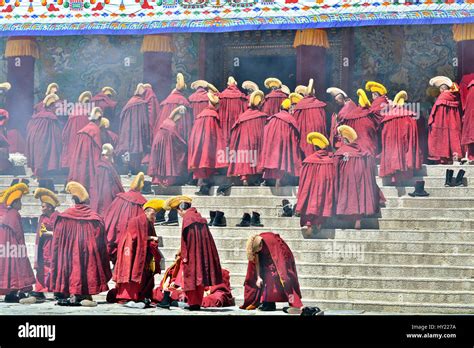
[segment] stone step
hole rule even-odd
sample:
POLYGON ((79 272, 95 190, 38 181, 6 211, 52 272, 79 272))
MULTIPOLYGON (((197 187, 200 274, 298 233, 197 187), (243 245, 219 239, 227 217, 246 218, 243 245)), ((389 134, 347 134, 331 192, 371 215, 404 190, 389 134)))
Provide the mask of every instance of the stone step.
POLYGON ((463 208, 474 208, 474 197, 461 197, 457 198, 453 197, 446 197, 442 198, 434 197, 405 197, 397 198, 387 197, 386 207, 389 208, 397 207, 402 208, 414 208, 418 207, 427 208, 431 208, 435 209, 440 208, 450 208, 454 209, 463 208))
POLYGON ((447 169, 451 169, 454 170, 454 175, 457 175, 458 171, 462 169, 466 172, 464 177, 474 177, 474 165, 423 165, 421 169, 414 174, 417 176, 433 176, 444 177, 447 169))

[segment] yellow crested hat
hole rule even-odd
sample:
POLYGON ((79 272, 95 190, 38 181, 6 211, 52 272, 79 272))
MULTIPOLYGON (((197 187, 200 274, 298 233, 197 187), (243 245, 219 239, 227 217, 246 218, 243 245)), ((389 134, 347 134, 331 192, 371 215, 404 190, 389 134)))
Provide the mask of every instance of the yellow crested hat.
POLYGON ((345 98, 347 98, 348 97, 346 93, 341 89, 336 87, 331 87, 327 88, 326 92, 331 95, 331 96, 335 98, 336 96, 340 94, 345 98))
POLYGON ((215 105, 219 103, 219 97, 215 94, 212 92, 208 92, 207 95, 209 100, 212 105, 215 105))
POLYGON ((368 81, 365 86, 365 89, 373 93, 375 92, 381 94, 379 95, 383 95, 387 94, 387 90, 383 84, 373 81, 368 81))
POLYGON ((52 93, 52 94, 45 95, 47 96, 43 99, 43 102, 45 106, 49 106, 58 101, 59 99, 59 98, 56 94, 52 93))
POLYGON ((404 105, 405 101, 407 100, 408 96, 406 91, 402 90, 403 91, 398 92, 394 98, 393 103, 402 106, 400 105, 404 105))
POLYGON ((11 89, 11 84, 8 82, 3 82, 5 83, 0 83, 0 90, 2 90, 7 91, 11 89))
POLYGON ((436 77, 431 78, 429 82, 430 86, 438 87, 439 88, 442 84, 446 85, 450 88, 452 87, 453 83, 451 79, 445 76, 436 76, 436 77))
POLYGON ((59 88, 58 84, 53 82, 48 85, 46 90, 45 95, 54 94, 55 94, 55 92, 51 92, 51 89, 55 88, 57 91, 59 88))
POLYGON ((88 119, 91 121, 95 121, 99 119, 99 118, 103 116, 103 113, 100 107, 94 107, 90 112, 88 119))
POLYGON ((251 81, 247 80, 242 83, 242 88, 248 91, 255 91, 259 90, 259 88, 257 84, 251 81))
POLYGON ((145 89, 144 84, 142 83, 138 83, 135 90, 134 95, 142 95, 144 93, 145 89))
POLYGON ((165 201, 162 199, 150 199, 152 200, 148 200, 143 206, 144 211, 145 210, 149 208, 151 208, 155 210, 157 212, 164 208, 165 201))
POLYGON ((195 90, 201 87, 202 88, 208 88, 208 82, 204 80, 197 80, 195 81, 190 84, 191 89, 195 90))
POLYGON ((105 156, 113 156, 114 152, 114 147, 109 143, 104 143, 102 147, 102 152, 101 154, 105 156))
POLYGON ((311 144, 320 148, 321 149, 325 149, 328 145, 329 147, 329 142, 327 138, 322 134, 318 132, 312 132, 307 134, 307 143, 311 144))
POLYGON ((83 91, 78 98, 78 102, 81 103, 86 103, 90 101, 92 97, 92 93, 89 91, 83 91))
POLYGON ((272 78, 267 78, 264 82, 265 87, 269 89, 274 88, 281 88, 282 84, 282 83, 279 79, 271 77, 272 78))
POLYGON ((181 113, 179 114, 184 114, 186 111, 186 107, 183 105, 179 105, 179 106, 172 110, 171 114, 170 115, 171 118, 173 118, 176 114, 181 113))
POLYGON ((365 108, 371 106, 371 104, 364 90, 363 89, 359 89, 357 90, 357 94, 359 97, 358 102, 360 106, 365 108))
POLYGON ((313 93, 314 87, 314 80, 311 78, 308 83, 307 90, 306 88, 306 93, 303 93, 303 95, 309 95, 313 93))
POLYGON ((131 190, 140 191, 143 189, 145 178, 145 176, 143 172, 139 172, 135 177, 130 185, 130 188, 131 190))
POLYGON ((102 116, 99 127, 102 128, 108 129, 110 126, 110 122, 107 118, 103 117, 102 116))
POLYGON ((60 206, 60 203, 58 198, 56 194, 50 190, 45 188, 37 188, 34 193, 34 198, 39 199, 40 199, 41 202, 49 204, 54 207, 56 207, 60 206))
POLYGON ((264 94, 263 92, 259 90, 256 90, 252 92, 249 99, 249 104, 256 107, 260 105, 264 98, 264 94))
POLYGON ((295 89, 295 93, 302 94, 300 95, 305 95, 307 90, 307 86, 302 85, 298 85, 295 89))
POLYGON ((113 88, 109 86, 104 86, 106 87, 103 87, 101 91, 105 94, 111 96, 116 95, 117 93, 113 88))
POLYGON ((145 88, 148 88, 153 89, 151 84, 149 83, 144 83, 141 85, 145 88))
POLYGON ((187 196, 180 195, 178 196, 172 197, 166 200, 164 205, 163 208, 163 209, 168 210, 175 209, 183 202, 192 203, 192 198, 191 198, 187 196))
POLYGON ((263 238, 260 235, 257 234, 250 236, 247 241, 246 246, 247 257, 249 261, 254 261, 255 257, 256 252, 257 253, 263 238))
POLYGON ((358 139, 356 138, 358 137, 356 131, 351 127, 346 125, 342 125, 337 128, 338 133, 344 138, 348 140, 351 143, 358 139))
POLYGON ((228 79, 227 84, 228 86, 233 85, 237 85, 237 82, 233 76, 230 76, 228 79))
POLYGON ((22 198, 21 197, 29 192, 29 190, 28 186, 24 183, 19 183, 10 187, 4 191, 3 192, 0 198, 0 203, 2 203, 6 206, 8 207, 12 205, 14 201, 15 201, 22 198))
POLYGON ((209 83, 207 84, 207 88, 211 91, 215 93, 216 93, 220 92, 218 90, 213 84, 209 83))
POLYGON ((291 100, 288 98, 284 100, 283 101, 281 104, 281 108, 285 110, 289 110, 289 109, 291 106, 291 100))
POLYGON ((176 90, 180 91, 184 89, 186 89, 186 85, 185 81, 184 76, 182 73, 178 73, 176 77, 176 90))
POLYGON ((280 89, 283 92, 288 95, 292 94, 291 93, 290 89, 286 85, 282 85, 280 89))
POLYGON ((74 197, 78 197, 79 201, 83 203, 89 199, 89 195, 87 191, 83 185, 79 183, 74 181, 70 181, 67 185, 65 191, 70 194, 74 197))
POLYGON ((295 93, 290 93, 289 98, 292 104, 296 104, 303 99, 303 96, 301 94, 295 93))

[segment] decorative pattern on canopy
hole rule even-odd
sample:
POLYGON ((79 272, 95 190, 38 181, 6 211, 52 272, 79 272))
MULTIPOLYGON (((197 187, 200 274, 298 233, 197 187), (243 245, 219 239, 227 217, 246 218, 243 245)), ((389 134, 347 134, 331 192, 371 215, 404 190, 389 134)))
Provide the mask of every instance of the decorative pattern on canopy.
POLYGON ((293 29, 380 25, 425 24, 445 24, 474 22, 474 0, 416 0, 412 2, 405 0, 259 0, 0 0, 0 35, 20 35, 134 34, 146 34, 170 32, 216 32, 248 30, 293 29))

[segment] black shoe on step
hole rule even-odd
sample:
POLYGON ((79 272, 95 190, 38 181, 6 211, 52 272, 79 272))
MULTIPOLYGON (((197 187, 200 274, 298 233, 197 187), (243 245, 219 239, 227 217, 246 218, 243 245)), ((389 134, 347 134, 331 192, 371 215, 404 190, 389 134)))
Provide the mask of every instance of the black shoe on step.
POLYGON ((19 297, 17 293, 18 292, 13 292, 6 294, 4 298, 4 302, 9 303, 19 303, 20 298, 19 297))
POLYGON ((250 224, 251 218, 250 214, 246 213, 245 212, 240 223, 235 225, 237 226, 235 227, 250 227, 250 224))
POLYGON ((264 311, 276 311, 276 306, 275 302, 263 302, 263 304, 258 307, 259 310, 264 311))
POLYGON ((173 209, 169 211, 168 215, 168 219, 166 222, 162 223, 162 225, 171 226, 177 226, 179 225, 178 221, 178 217, 177 210, 175 209, 173 209))
POLYGON ((452 186, 453 182, 452 181, 454 173, 454 170, 448 169, 446 171, 445 182, 444 186, 447 187, 448 187, 452 186))
POLYGON ((219 227, 226 227, 226 219, 224 215, 224 212, 220 211, 216 211, 215 219, 213 221, 212 226, 219 227))
POLYGON ((201 196, 209 196, 210 194, 210 186, 208 185, 203 185, 201 186, 200 186, 198 191, 194 193, 196 194, 194 195, 201 196))
POLYGON ((226 196, 230 194, 230 190, 232 186, 231 184, 223 184, 225 185, 220 185, 217 189, 216 194, 217 192, 217 196, 226 196))
POLYGON ((293 215, 293 210, 291 205, 289 201, 290 200, 284 199, 282 201, 282 209, 283 211, 281 216, 284 217, 292 217, 293 215))
POLYGON ((424 197, 429 196, 429 192, 428 194, 424 189, 425 183, 425 181, 416 181, 415 184, 415 191, 412 193, 408 193, 409 196, 414 197, 424 197))
POLYGON ((264 226, 260 221, 260 214, 256 212, 252 212, 252 216, 251 218, 250 225, 256 227, 264 227, 264 226))
POLYGON ((191 305, 184 308, 185 309, 191 311, 199 311, 201 307, 200 305, 191 305))
POLYGON ((141 193, 146 195, 150 195, 154 194, 153 190, 152 189, 152 185, 151 181, 144 181, 144 185, 141 191, 141 193))
POLYGON ((208 226, 212 226, 214 222, 214 220, 216 216, 216 211, 210 211, 210 220, 208 224, 208 226))
POLYGON ((461 169, 458 173, 452 185, 450 186, 464 186, 463 179, 465 172, 465 171, 461 169))
POLYGON ((156 214, 155 225, 159 225, 165 222, 166 221, 165 216, 165 212, 167 212, 163 209, 159 209, 161 210, 157 213, 156 214))
POLYGON ((36 298, 37 299, 42 300, 46 299, 46 297, 44 293, 43 292, 39 292, 33 291, 29 293, 29 295, 36 298))
POLYGON ((164 291, 164 296, 163 300, 157 303, 157 307, 165 309, 169 309, 171 305, 171 301, 170 292, 168 291, 164 291))

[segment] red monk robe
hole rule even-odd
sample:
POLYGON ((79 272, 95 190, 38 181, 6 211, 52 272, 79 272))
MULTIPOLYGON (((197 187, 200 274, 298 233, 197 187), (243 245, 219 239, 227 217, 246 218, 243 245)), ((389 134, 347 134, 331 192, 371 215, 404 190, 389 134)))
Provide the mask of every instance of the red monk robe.
POLYGON ((182 105, 186 107, 186 113, 181 117, 181 121, 178 125, 178 133, 185 140, 189 138, 191 130, 193 126, 193 116, 191 112, 191 106, 187 99, 181 91, 174 89, 168 97, 160 103, 161 110, 160 115, 155 124, 153 129, 153 133, 156 134, 163 122, 170 116, 171 112, 179 106, 182 105))
POLYGON ((240 176, 243 181, 248 180, 250 175, 262 174, 258 167, 258 161, 262 155, 263 142, 265 125, 268 116, 256 108, 249 108, 239 116, 231 131, 231 134, 229 150, 235 154, 235 160, 231 160, 228 169, 228 176, 240 176), (239 154, 244 154, 244 160, 239 160, 239 154))
POLYGON ((466 109, 466 105, 467 97, 469 93, 469 86, 474 79, 474 73, 469 73, 471 74, 464 74, 459 84, 459 91, 461 99, 462 106, 464 111, 466 109))
POLYGON ((202 302, 201 306, 205 308, 212 307, 222 307, 235 306, 235 299, 231 292, 230 277, 230 273, 227 269, 222 269, 222 276, 223 282, 220 284, 208 287, 205 288, 205 293, 202 302))
POLYGON ((259 166, 263 171, 263 179, 282 179, 285 174, 292 176, 299 176, 300 172, 303 154, 300 148, 300 134, 295 118, 287 111, 283 110, 269 117, 264 130, 263 146, 259 162, 259 166))
POLYGON ((262 112, 263 112, 268 115, 273 115, 277 114, 280 110, 281 105, 284 100, 288 98, 287 94, 286 94, 282 91, 279 89, 275 89, 265 96, 265 100, 264 103, 262 107, 262 112))
POLYGON ((239 308, 251 310, 257 308, 261 302, 288 302, 291 307, 301 308, 303 305, 301 301, 301 294, 294 257, 289 247, 279 235, 271 232, 260 233, 262 240, 262 248, 258 253, 258 258, 260 270, 260 277, 264 280, 260 288, 257 287, 257 276, 256 263, 249 260, 244 286, 244 304, 239 308))
MULTIPOLYGON (((152 130, 156 121, 160 115, 161 111, 160 110, 160 103, 156 95, 151 87, 145 87, 144 90, 143 98, 146 102, 148 107, 148 112, 150 123, 150 131, 151 129, 152 130)), ((153 137, 153 132, 151 131, 151 137, 153 137)))
POLYGON ((464 112, 461 143, 465 148, 468 153, 469 160, 474 160, 474 80, 472 80, 468 86, 469 93, 467 94, 466 101, 464 105, 464 112))
POLYGON ((90 192, 90 208, 100 215, 103 216, 108 207, 111 205, 117 195, 124 192, 120 177, 113 163, 106 157, 102 156, 97 165, 96 172, 95 182, 93 186, 94 190, 90 192))
POLYGON ((218 110, 220 125, 221 125, 222 135, 225 146, 229 146, 231 129, 236 121, 239 115, 243 113, 246 108, 247 102, 245 94, 240 91, 237 85, 233 84, 229 84, 227 88, 220 93, 219 94, 219 110, 218 110))
POLYGON ((161 257, 158 248, 158 242, 148 240, 148 237, 156 235, 153 223, 148 220, 146 215, 143 212, 130 220, 124 233, 119 241, 117 255, 117 261, 114 271, 114 279, 117 288, 113 290, 117 302, 138 301, 151 298, 154 285, 154 275, 160 272, 160 263, 161 257))
MULTIPOLYGON (((89 122, 88 116, 87 112, 77 112, 75 109, 69 116, 65 126, 62 132, 62 141, 61 164, 61 168, 70 168, 71 162, 75 161, 73 154, 75 150, 78 145, 78 132, 86 126, 89 122)), ((84 111, 86 108, 80 108, 80 111, 84 111)))
POLYGON ((94 295, 108 290, 108 281, 112 278, 106 244, 106 238, 103 219, 88 206, 84 204, 77 204, 58 215, 54 226, 53 235, 50 291, 74 295, 94 295))
POLYGON ((334 113, 331 117, 331 124, 329 132, 329 141, 332 147, 335 149, 339 148, 343 143, 342 140, 336 129, 342 124, 343 116, 347 114, 357 106, 352 100, 346 100, 344 104, 339 111, 334 113))
POLYGON ((111 144, 115 149, 118 144, 118 135, 107 128, 102 127, 100 128, 101 132, 101 138, 102 144, 106 144, 107 143, 111 144))
POLYGON ((92 179, 96 177, 96 170, 98 162, 101 156, 102 149, 102 145, 99 126, 95 122, 90 122, 78 132, 78 138, 77 145, 71 157, 75 159, 70 164, 70 169, 68 181, 75 181, 80 183, 85 187, 88 192, 93 192, 92 188, 95 181, 92 179))
POLYGON ((124 231, 129 220, 143 213, 143 204, 145 204, 146 200, 140 192, 132 189, 129 192, 118 193, 113 201, 104 213, 104 219, 107 238, 107 247, 110 260, 115 263, 118 242, 121 236, 124 231))
POLYGON ((452 161, 461 159, 463 156, 461 148, 461 124, 460 103, 457 94, 449 91, 443 91, 438 97, 431 111, 428 121, 428 146, 429 160, 438 161, 442 163, 448 163, 452 161))
POLYGON ((0 109, 0 174, 11 167, 11 163, 9 160, 9 149, 10 145, 7 136, 7 130, 6 126, 9 118, 9 115, 7 111, 3 109, 0 109))
POLYGON ((369 109, 371 114, 372 114, 377 123, 377 126, 381 123, 384 117, 383 113, 388 111, 387 110, 389 105, 389 101, 386 95, 381 95, 374 99, 369 109))
POLYGON ((53 231, 54 225, 57 217, 59 213, 55 210, 50 216, 42 214, 39 219, 36 234, 36 239, 35 246, 36 246, 35 261, 36 277, 35 292, 49 292, 48 288, 50 283, 51 261, 51 251, 53 236, 45 234, 41 235, 42 226, 44 225, 47 231, 53 231))
POLYGON ((297 197, 296 211, 300 214, 300 226, 319 226, 328 218, 334 215, 336 187, 335 186, 335 179, 336 175, 334 163, 333 154, 324 149, 319 149, 304 160, 301 172, 297 197))
POLYGON ((46 175, 48 172, 60 169, 61 143, 61 128, 56 114, 53 112, 54 104, 52 106, 32 115, 32 119, 28 123, 27 127, 26 150, 26 156, 28 160, 28 165, 33 171, 33 175, 40 177, 46 175))
POLYGON ((300 147, 303 152, 305 157, 309 156, 314 153, 314 148, 312 144, 308 144, 305 137, 311 132, 317 132, 325 135, 327 134, 326 123, 326 116, 325 109, 326 103, 322 102, 312 95, 307 95, 294 106, 293 116, 296 120, 301 136, 300 143, 300 147))
POLYGON ((419 141, 416 113, 407 109, 402 106, 397 106, 382 114, 384 117, 382 121, 382 150, 381 154, 379 175, 382 177, 392 177, 392 182, 398 182, 401 180, 406 180, 413 177, 414 171, 421 169, 423 157, 419 141))
POLYGON ((179 134, 177 130, 177 124, 182 121, 180 119, 176 122, 168 117, 159 128, 154 138, 150 156, 150 162, 147 174, 153 177, 153 184, 157 184, 165 186, 170 186, 175 184, 181 176, 187 175, 187 145, 185 140, 179 134))
POLYGON ((205 286, 217 285, 222 283, 222 271, 216 246, 214 240, 207 224, 207 220, 200 215, 195 208, 190 208, 185 211, 182 222, 181 247, 181 254, 183 273, 183 282, 182 287, 188 299, 189 306, 201 305, 205 286))
POLYGON ((120 125, 120 118, 116 116, 116 111, 117 101, 113 100, 108 94, 102 92, 92 97, 91 102, 95 107, 100 107, 103 113, 103 116, 110 120, 111 124, 111 130, 118 133, 120 125))
POLYGON ((191 105, 194 117, 198 115, 207 107, 209 103, 209 99, 207 95, 207 89, 202 87, 198 87, 194 93, 190 95, 188 99, 190 104, 191 105))
POLYGON ((191 133, 188 144, 188 170, 193 172, 194 179, 205 179, 211 176, 218 168, 222 168, 226 166, 226 162, 222 154, 225 154, 225 146, 217 110, 214 106, 209 106, 196 117, 191 133))
POLYGON ((11 208, 7 208, 4 204, 0 204, 0 244, 5 248, 5 255, 0 256, 0 295, 4 295, 14 291, 18 291, 27 292, 32 290, 32 285, 35 284, 35 277, 30 262, 26 253, 27 250, 21 221, 21 217, 17 209, 11 208), (15 251, 15 254, 8 254, 15 251))

